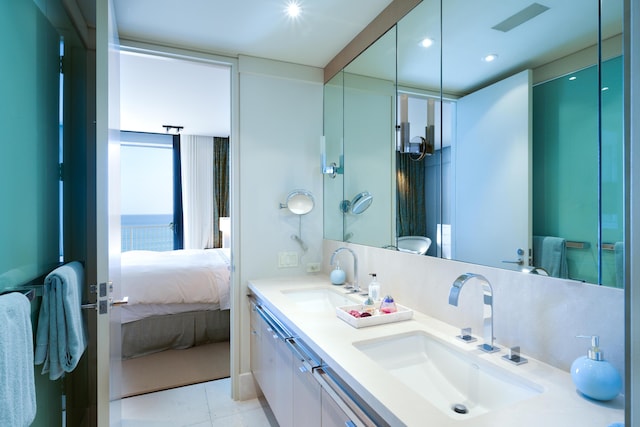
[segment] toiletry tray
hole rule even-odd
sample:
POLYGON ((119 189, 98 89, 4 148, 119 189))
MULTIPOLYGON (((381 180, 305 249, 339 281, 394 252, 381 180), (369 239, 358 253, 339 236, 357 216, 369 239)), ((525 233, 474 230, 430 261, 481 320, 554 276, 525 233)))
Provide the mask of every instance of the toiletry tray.
POLYGON ((413 316, 413 310, 401 305, 396 304, 397 311, 393 313, 377 313, 370 316, 357 318, 349 313, 350 310, 355 310, 362 311, 362 304, 358 304, 356 305, 342 306, 336 307, 336 313, 338 317, 350 325, 356 328, 359 328, 397 322, 411 319, 413 316))

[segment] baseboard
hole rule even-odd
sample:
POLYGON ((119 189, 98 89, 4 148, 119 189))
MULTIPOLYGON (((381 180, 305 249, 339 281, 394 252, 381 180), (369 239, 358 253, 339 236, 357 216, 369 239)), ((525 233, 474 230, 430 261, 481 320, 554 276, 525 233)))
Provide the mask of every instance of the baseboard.
POLYGON ((262 392, 258 386, 251 372, 242 373, 238 376, 239 392, 239 400, 248 400, 256 398, 262 396, 262 392))

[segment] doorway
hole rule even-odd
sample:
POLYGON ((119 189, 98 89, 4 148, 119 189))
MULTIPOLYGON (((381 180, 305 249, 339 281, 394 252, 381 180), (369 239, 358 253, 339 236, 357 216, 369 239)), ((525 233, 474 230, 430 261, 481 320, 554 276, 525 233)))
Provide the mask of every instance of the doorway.
MULTIPOLYGON (((163 158, 173 141, 172 151, 175 152, 175 140, 186 136, 231 141, 231 64, 212 59, 196 58, 123 46, 120 57, 120 129, 124 135, 146 135, 160 143, 130 142, 128 137, 122 138, 120 162, 123 174, 126 168, 135 175, 133 178, 123 176, 122 186, 130 186, 126 183, 138 181, 141 191, 149 197, 152 191, 174 200, 183 199, 164 182, 167 179, 175 183, 175 166, 157 166, 168 160, 163 158), (172 168, 172 174, 157 174, 153 167, 172 168), (126 158, 127 150, 134 156, 126 158)), ((206 325, 197 327, 195 335, 204 335, 203 341, 174 343, 173 341, 165 349, 162 343, 145 354, 146 349, 138 350, 134 357, 126 356, 135 365, 133 370, 140 373, 142 365, 146 370, 137 389, 127 391, 126 381, 123 382, 123 396, 153 392, 212 379, 212 376, 229 376, 229 333, 230 307, 224 307, 221 300, 212 309, 208 301, 199 305, 191 303, 187 313, 174 313, 177 302, 151 304, 162 324, 160 326, 144 322, 138 330, 147 336, 156 328, 164 331, 176 328, 175 334, 180 335, 182 326, 176 324, 194 323, 206 325), (164 374, 170 370, 181 371, 177 363, 193 360, 191 364, 204 363, 210 369, 191 369, 188 375, 172 376, 164 374), (202 354, 209 351, 227 356, 218 356, 217 362, 209 364, 202 354), (224 345, 224 329, 227 330, 227 345, 224 345), (227 358, 222 364, 219 357, 227 358), (165 381, 156 381, 159 377, 165 381)), ((166 238, 159 243, 163 247, 150 246, 135 247, 148 252, 176 252, 182 248, 181 244, 165 247, 168 243, 166 238)), ((166 209, 166 199, 157 212, 141 212, 141 215, 149 214, 160 220, 176 216, 173 207, 166 209)), ((165 228, 175 231, 175 219, 152 229, 166 234, 165 228)), ((137 215, 138 213, 125 211, 125 192, 122 188, 122 215, 137 215)), ((143 211, 158 200, 147 200, 142 203, 143 211)), ((134 247, 125 246, 125 239, 123 238, 121 250, 123 253, 134 247)), ((123 233, 130 228, 123 223, 123 233)), ((230 266, 230 248, 227 260, 230 266)))

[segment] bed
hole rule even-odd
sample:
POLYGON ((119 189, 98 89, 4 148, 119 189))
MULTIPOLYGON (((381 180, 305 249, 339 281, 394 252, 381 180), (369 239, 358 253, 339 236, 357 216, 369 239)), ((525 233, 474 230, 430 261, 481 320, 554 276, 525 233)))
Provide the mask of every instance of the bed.
POLYGON ((122 359, 128 359, 170 349, 182 349, 198 345, 229 340, 230 284, 230 256, 228 248, 218 249, 163 251, 130 251, 121 253, 121 277, 122 295, 130 297, 128 304, 123 306, 121 315, 122 331, 122 359))

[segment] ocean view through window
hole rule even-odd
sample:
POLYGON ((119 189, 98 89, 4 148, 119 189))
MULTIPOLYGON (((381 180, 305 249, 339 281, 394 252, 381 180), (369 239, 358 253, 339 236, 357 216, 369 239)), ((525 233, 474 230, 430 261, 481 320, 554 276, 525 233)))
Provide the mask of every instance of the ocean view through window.
POLYGON ((167 251, 173 249, 173 214, 130 214, 128 215, 121 215, 121 230, 122 236, 121 240, 122 244, 121 250, 123 252, 131 250, 142 250, 167 251))
POLYGON ((121 251, 139 250, 168 251, 174 249, 173 216, 173 152, 171 135, 128 132, 121 132, 121 251))

